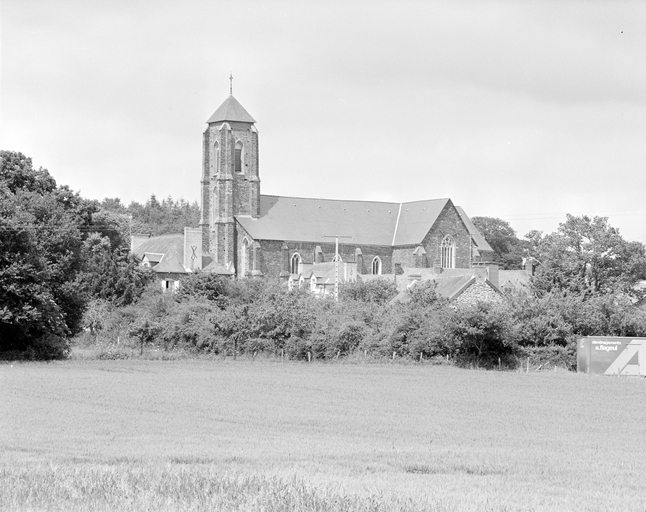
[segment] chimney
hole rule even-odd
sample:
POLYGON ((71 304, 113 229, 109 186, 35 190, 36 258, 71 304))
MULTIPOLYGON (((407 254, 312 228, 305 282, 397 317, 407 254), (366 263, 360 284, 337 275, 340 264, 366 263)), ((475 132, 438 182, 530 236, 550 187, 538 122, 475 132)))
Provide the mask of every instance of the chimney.
POLYGON ((499 288, 499 282, 500 284, 499 275, 499 262, 487 262, 488 278, 491 283, 497 288, 499 288))
POLYGON ((537 261, 536 259, 532 257, 527 257, 529 258, 523 258, 522 262, 525 272, 532 276, 534 275, 534 272, 537 261))
POLYGON ((194 271, 202 268, 202 229, 185 227, 184 230, 184 237, 183 266, 188 271, 194 271))
POLYGON ((490 283, 499 288, 499 266, 498 262, 488 261, 486 262, 473 262, 472 267, 474 275, 482 279, 484 277, 488 279, 490 283))

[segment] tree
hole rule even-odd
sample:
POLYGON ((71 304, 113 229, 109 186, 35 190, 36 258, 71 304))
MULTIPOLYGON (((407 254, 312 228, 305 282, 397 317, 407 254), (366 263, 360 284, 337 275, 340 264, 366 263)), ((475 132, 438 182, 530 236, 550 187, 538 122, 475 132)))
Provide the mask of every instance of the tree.
POLYGON ((0 352, 24 353, 30 348, 29 357, 65 357, 67 350, 65 337, 79 330, 83 308, 83 298, 79 291, 76 278, 81 268, 80 251, 82 240, 80 225, 87 216, 80 199, 64 187, 57 188, 54 180, 45 169, 34 170, 31 160, 20 153, 1 151, 0 156, 0 276, 0 352))
POLYGON ((518 239, 515 231, 508 222, 501 219, 490 217, 474 217, 470 219, 497 255, 502 269, 517 269, 521 268, 522 260, 526 250, 526 242, 518 239))
POLYGON ((460 352, 475 357, 478 362, 484 362, 495 363, 496 358, 513 354, 517 348, 514 338, 509 309, 506 305, 480 301, 474 304, 458 308, 452 311, 447 328, 460 352))
POLYGON ((635 282, 646 277, 646 254, 643 244, 636 242, 627 242, 620 235, 618 229, 610 226, 606 217, 597 217, 591 218, 585 215, 578 217, 568 214, 565 222, 560 224, 557 232, 544 236, 536 231, 529 234, 534 254, 541 263, 534 281, 537 291, 544 293, 555 290, 573 293, 593 294, 619 291, 630 293, 635 282))
POLYGON ((111 241, 108 237, 103 237, 98 233, 92 233, 83 243, 83 271, 81 279, 85 291, 90 298, 107 300, 117 306, 127 305, 139 298, 145 289, 154 279, 154 275, 151 270, 141 266, 136 258, 126 247, 118 246, 113 249, 111 241))
POLYGON ((0 151, 0 352, 11 353, 13 357, 25 356, 35 358, 65 357, 68 351, 67 339, 82 329, 82 316, 88 300, 95 298, 109 299, 116 304, 126 304, 136 299, 150 277, 128 253, 126 240, 118 220, 95 201, 88 201, 65 186, 59 186, 45 168, 33 169, 32 160, 19 152, 0 151))
POLYGON ((155 236, 168 233, 182 233, 185 227, 197 227, 200 219, 200 208, 197 202, 190 203, 182 199, 174 200, 169 196, 160 202, 153 193, 144 205, 133 201, 126 208, 118 198, 106 198, 99 203, 100 208, 117 219, 122 232, 129 236, 130 233, 149 233, 155 236))

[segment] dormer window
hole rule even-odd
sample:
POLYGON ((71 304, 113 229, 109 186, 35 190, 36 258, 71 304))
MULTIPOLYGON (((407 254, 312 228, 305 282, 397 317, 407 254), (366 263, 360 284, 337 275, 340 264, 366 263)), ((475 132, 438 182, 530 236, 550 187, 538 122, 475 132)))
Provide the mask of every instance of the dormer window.
POLYGON ((238 173, 242 172, 243 147, 242 141, 237 141, 235 145, 234 166, 234 171, 238 173))

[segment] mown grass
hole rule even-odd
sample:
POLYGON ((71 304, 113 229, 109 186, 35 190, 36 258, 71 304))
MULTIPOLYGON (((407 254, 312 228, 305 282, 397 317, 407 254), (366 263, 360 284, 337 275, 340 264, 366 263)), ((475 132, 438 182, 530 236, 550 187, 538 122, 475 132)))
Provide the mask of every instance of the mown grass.
POLYGON ((645 510, 646 440, 646 381, 551 372, 534 374, 474 371, 438 366, 378 364, 331 364, 255 361, 78 361, 0 365, 0 396, 3 408, 0 423, 0 510, 440 510, 645 510))

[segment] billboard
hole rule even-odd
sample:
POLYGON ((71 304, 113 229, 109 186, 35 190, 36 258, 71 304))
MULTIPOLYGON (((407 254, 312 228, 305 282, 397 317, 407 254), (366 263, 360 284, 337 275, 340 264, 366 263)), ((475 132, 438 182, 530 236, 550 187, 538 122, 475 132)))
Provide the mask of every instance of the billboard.
POLYGON ((583 372, 607 375, 638 376, 646 376, 646 338, 612 337, 599 337, 594 336, 579 338, 577 345, 577 372, 583 372))

